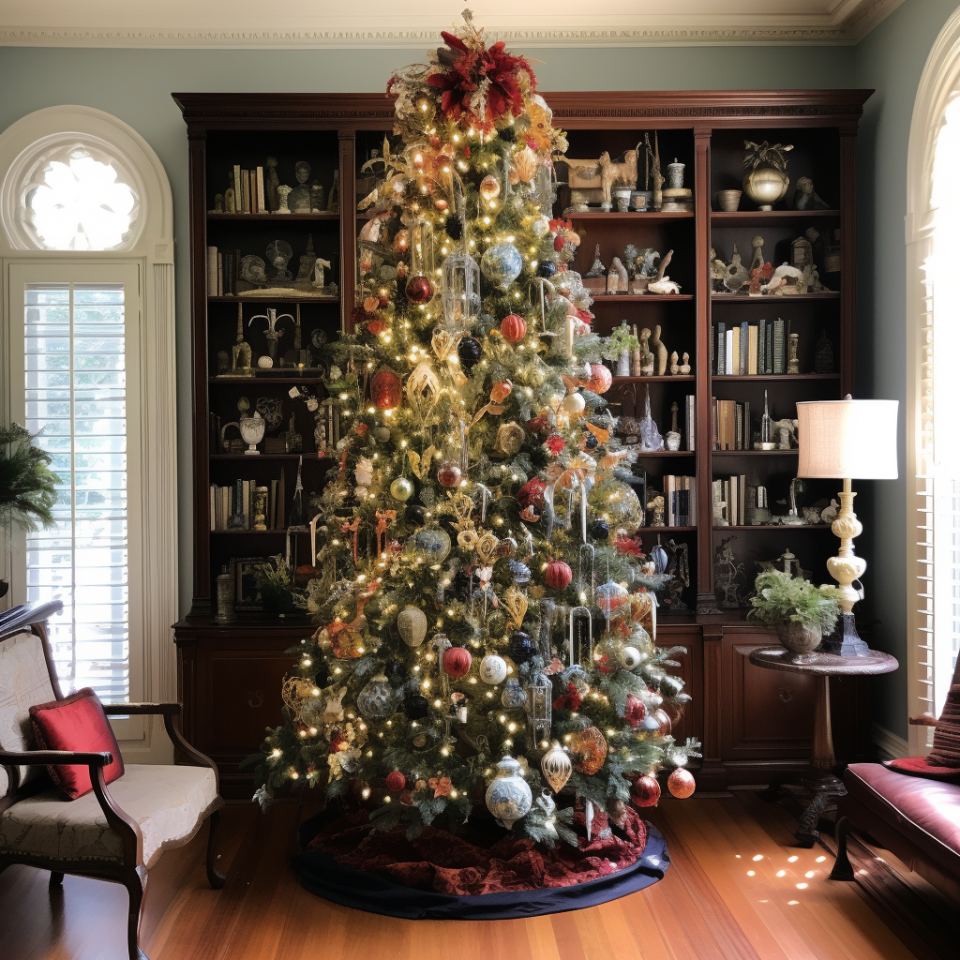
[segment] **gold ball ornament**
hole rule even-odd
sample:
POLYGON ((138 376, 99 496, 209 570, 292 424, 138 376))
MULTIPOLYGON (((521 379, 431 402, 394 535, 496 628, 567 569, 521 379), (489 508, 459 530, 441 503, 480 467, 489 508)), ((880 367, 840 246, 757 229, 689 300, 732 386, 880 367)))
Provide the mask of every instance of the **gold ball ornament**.
POLYGON ((482 198, 489 201, 497 198, 501 191, 500 181, 494 175, 487 175, 482 180, 479 187, 479 191, 482 198))
POLYGON ((667 784, 669 792, 675 797, 679 799, 684 799, 689 797, 695 792, 696 786, 695 780, 692 774, 686 769, 682 767, 678 767, 668 777, 667 784))
POLYGON ((585 401, 582 395, 578 393, 572 393, 567 396, 561 401, 560 408, 563 413, 572 418, 579 418, 584 412, 586 405, 585 401))

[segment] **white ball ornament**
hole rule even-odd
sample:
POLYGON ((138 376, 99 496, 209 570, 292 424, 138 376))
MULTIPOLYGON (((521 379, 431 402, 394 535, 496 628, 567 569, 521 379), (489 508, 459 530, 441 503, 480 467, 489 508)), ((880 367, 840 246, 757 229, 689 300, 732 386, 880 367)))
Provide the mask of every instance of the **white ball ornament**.
POLYGON ((412 482, 408 479, 404 477, 397 477, 392 482, 390 486, 390 492, 392 497, 397 500, 404 502, 412 496, 414 489, 412 482))
POLYGON ((481 680, 486 683, 492 685, 496 685, 501 683, 506 679, 507 673, 507 664, 503 658, 495 654, 491 654, 484 657, 481 662, 479 671, 481 680))
POLYGON ((532 225, 532 231, 537 238, 544 238, 550 231, 549 219, 545 216, 541 216, 534 221, 532 225))
POLYGON ((505 756, 498 765, 498 774, 487 789, 485 797, 486 805, 495 818, 508 830, 512 829, 513 824, 527 814, 532 806, 532 792, 521 774, 520 764, 510 756, 505 756))
POLYGON ((413 606, 407 606, 397 615, 397 627, 401 637, 409 647, 418 647, 425 639, 427 628, 427 618, 423 611, 413 606))
POLYGON ((586 404, 582 395, 578 393, 572 393, 565 397, 560 405, 561 411, 571 417, 578 417, 583 414, 586 404))
POLYGON ((619 656, 622 666, 628 670, 636 669, 643 662, 643 656, 637 648, 632 646, 625 646, 620 652, 619 656))

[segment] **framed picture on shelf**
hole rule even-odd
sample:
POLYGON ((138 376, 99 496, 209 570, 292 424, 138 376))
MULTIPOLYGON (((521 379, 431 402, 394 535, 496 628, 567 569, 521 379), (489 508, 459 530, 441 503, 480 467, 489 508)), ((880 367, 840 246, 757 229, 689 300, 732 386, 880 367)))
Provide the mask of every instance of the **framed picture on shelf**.
POLYGON ((256 557, 234 558, 232 562, 234 567, 236 582, 236 603, 235 607, 237 611, 257 612, 265 610, 263 599, 257 586, 255 572, 257 567, 263 564, 272 564, 272 559, 266 555, 256 557))

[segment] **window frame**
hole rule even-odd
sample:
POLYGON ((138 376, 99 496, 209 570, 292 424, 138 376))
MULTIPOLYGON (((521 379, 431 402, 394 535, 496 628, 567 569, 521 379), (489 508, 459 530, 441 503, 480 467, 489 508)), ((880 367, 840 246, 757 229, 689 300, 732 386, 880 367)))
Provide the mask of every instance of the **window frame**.
MULTIPOLYGON (((175 303, 172 193, 167 175, 154 150, 133 128, 107 113, 84 106, 66 105, 39 110, 22 118, 0 133, 0 302, 0 420, 11 420, 11 371, 22 367, 23 359, 11 350, 11 324, 16 318, 11 279, 12 265, 73 265, 85 263, 136 265, 140 272, 141 340, 137 365, 141 387, 138 416, 129 418, 129 428, 143 437, 139 466, 140 481, 138 494, 142 526, 141 576, 129 588, 138 591, 143 612, 137 624, 131 615, 131 695, 148 700, 175 700, 177 695, 176 662, 172 626, 178 616, 178 550, 175 303), (48 146, 59 135, 65 141, 94 137, 122 157, 127 170, 135 170, 141 184, 139 232, 129 249, 105 251, 52 251, 25 245, 23 237, 10 230, 2 200, 17 187, 20 167, 48 146), (137 676, 133 656, 134 643, 139 645, 137 676)), ((127 761, 170 759, 171 748, 158 719, 150 717, 141 729, 131 718, 118 725, 118 738, 127 761)), ((11 580, 11 603, 23 602, 23 561, 6 544, 0 546, 0 576, 11 580)))
MULTIPOLYGON (((939 135, 945 124, 947 107, 960 95, 960 9, 947 20, 930 51, 918 87, 908 142, 905 231, 907 256, 906 309, 906 381, 907 543, 911 545, 912 570, 907 578, 907 613, 911 645, 907 662, 909 715, 935 715, 949 679, 937 674, 936 638, 931 628, 935 603, 937 546, 930 518, 934 498, 943 494, 936 489, 936 468, 930 470, 931 416, 934 412, 927 394, 932 384, 933 327, 936 296, 930 269, 937 225, 943 215, 934 205, 934 173, 939 135)), ((911 754, 927 753, 932 741, 929 727, 910 725, 908 746, 911 754)))

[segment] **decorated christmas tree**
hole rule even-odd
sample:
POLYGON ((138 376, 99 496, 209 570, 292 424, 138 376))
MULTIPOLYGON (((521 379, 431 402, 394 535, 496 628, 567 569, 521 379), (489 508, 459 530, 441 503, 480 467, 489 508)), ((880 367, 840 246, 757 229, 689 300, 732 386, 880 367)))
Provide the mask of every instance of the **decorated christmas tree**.
POLYGON ((613 829, 660 797, 659 774, 679 797, 694 791, 685 764, 698 745, 675 743, 669 732, 687 698, 670 671, 677 653, 654 645, 656 569, 640 550, 643 507, 630 483, 631 454, 616 438, 616 420, 603 397, 613 383, 579 275, 568 269, 580 240, 570 223, 554 217, 553 159, 567 148, 526 60, 487 42, 466 13, 466 23, 422 64, 397 72, 387 90, 397 100, 394 135, 365 170, 377 176, 377 187, 360 205, 369 217, 360 234, 360 289, 353 333, 332 346, 330 395, 316 416, 336 405, 343 425, 329 482, 313 506, 317 540, 302 600, 319 625, 303 643, 283 690, 288 723, 268 733, 260 766, 261 798, 292 779, 325 785, 328 796, 364 806, 380 830, 402 825, 414 836, 427 824, 455 831, 471 817, 492 817, 516 834, 544 844, 588 840, 598 817, 613 829))

